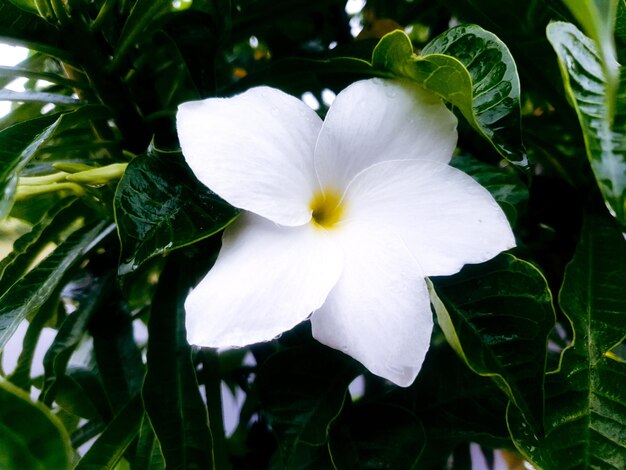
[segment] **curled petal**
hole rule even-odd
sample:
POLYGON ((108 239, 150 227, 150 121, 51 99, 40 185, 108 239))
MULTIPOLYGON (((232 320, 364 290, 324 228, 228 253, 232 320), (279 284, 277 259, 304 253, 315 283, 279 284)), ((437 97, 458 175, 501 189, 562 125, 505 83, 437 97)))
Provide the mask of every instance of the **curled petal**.
POLYGON ((307 224, 301 227, 281 227, 253 214, 246 213, 225 230, 222 248, 214 266, 187 298, 185 302, 187 337, 191 344, 212 347, 242 346, 272 339, 307 318, 311 312, 321 306, 340 275, 342 264, 341 252, 324 231, 307 224))
POLYGON ((515 246, 514 236, 504 213, 488 191, 463 172, 442 163, 423 160, 387 161, 373 166, 357 176, 347 190, 344 197, 349 219, 366 220, 383 225, 402 239, 426 276, 449 275, 458 272, 464 264, 479 263, 489 260, 501 252, 515 246))
POLYGON ((364 169, 382 161, 404 159, 427 159, 448 163, 457 142, 457 120, 453 113, 447 109, 440 98, 409 81, 397 80, 368 79, 356 82, 339 93, 326 116, 315 150, 315 165, 322 187, 345 188, 355 175, 364 169))
POLYGON ((424 279, 402 240, 374 224, 345 223, 335 234, 344 251, 344 271, 322 307, 314 313, 311 319, 313 336, 322 343, 346 353, 359 361, 373 373, 402 386, 408 386, 413 382, 421 366, 429 346, 433 323, 428 291, 424 279))
POLYGON ((200 181, 232 205, 258 214, 283 225, 301 225, 310 220, 309 202, 317 184, 313 162, 314 147, 322 122, 315 112, 299 100, 281 91, 267 87, 257 87, 231 98, 214 98, 181 104, 177 114, 177 128, 182 151, 189 166, 200 181))

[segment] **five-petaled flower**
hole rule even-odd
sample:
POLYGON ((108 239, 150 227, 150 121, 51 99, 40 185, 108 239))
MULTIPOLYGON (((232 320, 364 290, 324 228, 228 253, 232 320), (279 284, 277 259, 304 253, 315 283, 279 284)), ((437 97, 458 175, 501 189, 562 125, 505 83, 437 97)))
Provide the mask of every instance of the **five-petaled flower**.
POLYGON ((470 177, 448 165, 457 140, 456 119, 438 97, 407 81, 371 79, 351 84, 337 96, 324 121, 300 100, 273 88, 258 86, 230 99, 216 98, 181 104, 177 117, 178 134, 185 159, 199 180, 232 205, 244 210, 240 217, 224 231, 222 247, 214 266, 185 301, 187 337, 190 343, 210 347, 243 346, 272 339, 310 317, 314 338, 353 357, 374 373, 404 387, 414 382, 429 346, 433 323, 425 277, 455 274, 466 263, 481 263, 516 245, 507 219, 491 195, 470 177))

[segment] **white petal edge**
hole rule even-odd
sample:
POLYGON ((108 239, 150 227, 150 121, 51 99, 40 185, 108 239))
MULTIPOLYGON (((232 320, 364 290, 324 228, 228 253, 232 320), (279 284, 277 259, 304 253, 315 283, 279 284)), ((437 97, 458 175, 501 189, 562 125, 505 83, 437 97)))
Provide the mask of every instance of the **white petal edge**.
POLYGON ((206 276, 188 296, 185 303, 187 338, 190 344, 211 347, 238 347, 269 340, 290 329, 308 317, 313 311, 321 306, 339 277, 342 266, 342 254, 336 243, 332 242, 324 231, 307 224, 301 227, 281 227, 251 213, 243 213, 224 233, 222 247, 215 264, 206 276))
POLYGON ((371 372, 401 386, 409 386, 418 374, 429 346, 433 323, 428 291, 423 276, 401 240, 375 224, 351 223, 337 229, 333 235, 337 238, 344 250, 344 271, 322 307, 313 314, 311 318, 313 336, 322 343, 345 353, 359 361, 371 372))
POLYGON ((458 272, 464 265, 484 262, 502 252, 515 246, 515 239, 506 216, 489 192, 462 171, 438 162, 422 160, 386 161, 366 169, 353 180, 344 196, 347 219, 370 220, 383 225, 402 239, 426 276, 449 275, 458 272))
POLYGON ((283 225, 301 225, 310 220, 309 202, 313 193, 318 187, 313 161, 313 152, 322 122, 315 112, 298 99, 279 90, 267 87, 257 87, 231 98, 214 98, 180 104, 177 115, 177 130, 183 154, 188 164, 198 179, 233 206, 253 212, 283 225))
POLYGON ((375 78, 356 82, 340 92, 334 101, 326 117, 316 145, 315 154, 315 165, 322 187, 345 188, 355 175, 366 168, 382 161, 405 159, 419 159, 424 158, 448 163, 451 157, 457 141, 457 119, 436 95, 407 80, 392 80, 375 78))

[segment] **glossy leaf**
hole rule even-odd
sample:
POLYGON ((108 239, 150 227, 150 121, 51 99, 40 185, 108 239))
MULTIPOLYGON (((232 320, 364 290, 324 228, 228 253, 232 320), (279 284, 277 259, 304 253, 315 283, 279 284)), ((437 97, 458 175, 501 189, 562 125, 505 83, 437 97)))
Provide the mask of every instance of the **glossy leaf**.
POLYGON ((515 170, 511 168, 503 168, 488 164, 468 155, 461 155, 452 159, 451 165, 463 171, 471 176, 482 186, 488 190, 504 211, 513 228, 518 220, 519 212, 524 210, 528 202, 528 187, 524 184, 515 170))
POLYGON ((263 365, 258 374, 257 385, 260 399, 268 416, 273 430, 278 438, 280 454, 278 468, 290 469, 298 444, 305 444, 315 446, 323 445, 327 439, 329 426, 337 417, 343 406, 349 384, 359 373, 361 369, 360 365, 350 358, 328 348, 315 344, 311 344, 283 350, 270 357, 263 365))
POLYGON ((4 89, 0 91, 0 100, 8 101, 31 102, 36 102, 57 104, 64 105, 76 105, 81 103, 81 101, 70 96, 52 93, 37 91, 28 91, 20 92, 4 89))
POLYGON ((161 276, 158 288, 154 298, 148 327, 149 335, 147 358, 147 372, 142 391, 146 410, 167 466, 174 468, 215 468, 213 442, 209 426, 209 416, 198 387, 194 366, 191 357, 191 349, 186 340, 184 321, 185 315, 183 302, 189 289, 189 283, 183 267, 171 261, 161 276))
POLYGON ((492 377, 496 383, 524 414, 535 429, 540 430, 543 411, 543 381, 546 365, 548 335, 553 328, 555 320, 551 293, 544 277, 533 265, 507 254, 503 254, 488 262, 480 265, 468 265, 458 275, 446 278, 433 278, 436 295, 431 290, 431 297, 439 323, 449 343, 472 370, 481 375, 492 377))
POLYGON ((103 221, 98 223, 91 224, 75 231, 69 237, 35 268, 8 289, 0 298, 0 350, 4 346, 22 320, 38 311, 56 290, 59 286, 64 276, 75 264, 103 235, 107 223, 103 221))
POLYGON ((606 88, 607 98, 610 108, 610 116, 614 115, 614 107, 619 80, 620 68, 617 62, 614 33, 618 4, 624 0, 564 0, 565 4, 576 19, 582 26, 587 36, 593 39, 599 54, 606 79, 606 88))
POLYGON ((51 137, 60 123, 59 116, 44 116, 39 118, 20 123, 0 131, 0 160, 1 164, 0 171, 0 219, 4 218, 9 212, 12 206, 19 173, 27 163, 31 161, 51 137))
POLYGON ((526 165, 526 157, 521 145, 520 122, 520 86, 515 63, 507 47, 494 35, 475 25, 463 25, 448 30, 425 46, 420 56, 415 55, 409 38, 403 31, 395 31, 386 35, 375 48, 372 58, 373 66, 413 80, 442 97, 458 108, 471 126, 487 139, 502 156, 513 162, 526 165))
POLYGON ((114 470, 126 450, 138 434, 143 414, 143 408, 140 398, 138 397, 129 402, 107 426, 103 432, 93 444, 87 453, 81 459, 75 467, 75 470, 102 469, 100 470, 114 470))
POLYGON ((408 470, 414 469, 426 444, 423 428, 418 418, 407 410, 398 407, 381 404, 360 404, 350 409, 337 426, 333 427, 329 443, 329 449, 335 469, 345 470, 381 470, 385 469, 408 470))
POLYGON ((587 154, 599 187, 610 210, 621 224, 626 225, 626 132, 624 131, 626 122, 626 73, 621 72, 616 94, 609 93, 609 85, 595 44, 570 23, 556 22, 549 25, 547 31, 548 37, 558 56, 566 92, 575 108, 583 133, 587 154))
POLYGON ((124 176, 120 182, 115 195, 115 214, 122 246, 122 261, 119 272, 125 274, 134 270, 145 261, 152 257, 193 243, 208 237, 220 230, 234 220, 238 212, 197 181, 179 154, 165 154, 154 152, 141 156, 130 162, 124 176))
POLYGON ((563 351, 559 370, 546 377, 545 438, 534 434, 525 421, 514 408, 509 409, 508 418, 512 435, 519 449, 530 461, 543 468, 626 468, 626 416, 624 412, 626 405, 626 362, 611 351, 626 339, 626 297, 623 292, 626 281, 626 243, 620 230, 608 216, 590 214, 585 220, 581 238, 574 257, 568 266, 559 296, 561 308, 570 320, 574 333, 573 343, 563 351))
POLYGON ((7 470, 19 470, 40 468, 65 470, 70 468, 71 449, 68 435, 62 425, 46 407, 31 401, 27 393, 4 381, 0 381, 0 468, 7 470))

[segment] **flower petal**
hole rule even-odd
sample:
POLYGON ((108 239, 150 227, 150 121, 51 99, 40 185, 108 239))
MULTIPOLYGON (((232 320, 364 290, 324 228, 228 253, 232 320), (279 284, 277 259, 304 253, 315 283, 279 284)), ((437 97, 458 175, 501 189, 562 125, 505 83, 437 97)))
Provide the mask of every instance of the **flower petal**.
POLYGON ((315 165, 322 187, 345 188, 356 174, 374 164, 382 161, 404 159, 427 159, 448 163, 456 144, 457 138, 456 126, 457 120, 453 113, 447 109, 439 97, 406 80, 384 80, 375 78, 356 82, 339 93, 326 116, 315 150, 315 165))
POLYGON ((428 291, 418 266, 407 251, 402 240, 376 225, 360 223, 347 223, 336 231, 336 235, 344 251, 344 269, 340 278, 323 305, 311 318, 313 336, 322 343, 342 351, 358 360, 373 373, 402 386, 410 386, 419 371, 429 346, 433 323, 428 291))
POLYGON ((422 160, 405 160, 380 163, 367 169, 357 176, 347 190, 344 197, 348 218, 374 221, 387 227, 403 240, 426 276, 448 275, 458 272, 464 264, 485 262, 501 252, 515 246, 515 239, 505 215, 488 191, 463 172, 442 163, 422 160))
POLYGON ((214 347, 242 346, 262 341, 268 341, 307 318, 311 312, 320 307, 340 275, 342 264, 342 255, 340 250, 324 231, 307 224, 301 227, 281 227, 251 213, 245 213, 225 230, 221 251, 214 266, 187 298, 185 302, 187 337, 191 344, 214 347))
POLYGON ((310 220, 309 202, 312 194, 318 187, 313 162, 314 147, 322 122, 315 112, 298 99, 278 90, 267 87, 257 87, 231 98, 214 98, 181 104, 177 114, 177 128, 182 151, 189 166, 200 181, 232 205, 258 214, 283 225, 301 225, 310 220))

